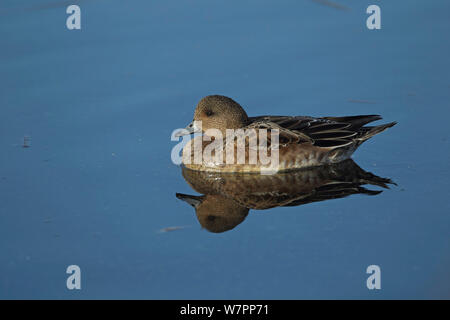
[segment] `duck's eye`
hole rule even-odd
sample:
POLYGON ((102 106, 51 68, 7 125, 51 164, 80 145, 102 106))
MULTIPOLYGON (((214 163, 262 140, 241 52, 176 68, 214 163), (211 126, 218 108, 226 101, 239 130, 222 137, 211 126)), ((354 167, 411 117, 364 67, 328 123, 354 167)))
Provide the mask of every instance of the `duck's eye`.
POLYGON ((213 111, 209 110, 206 110, 205 113, 207 117, 209 117, 213 115, 214 114, 213 111))

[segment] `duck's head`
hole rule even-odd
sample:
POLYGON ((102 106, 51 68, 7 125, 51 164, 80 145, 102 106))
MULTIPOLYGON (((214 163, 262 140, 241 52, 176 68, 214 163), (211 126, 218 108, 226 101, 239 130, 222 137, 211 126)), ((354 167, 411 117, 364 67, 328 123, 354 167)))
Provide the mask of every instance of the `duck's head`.
POLYGON ((226 129, 236 129, 244 127, 248 124, 248 116, 242 107, 232 99, 225 96, 217 95, 212 95, 202 98, 195 109, 193 122, 187 126, 185 131, 176 135, 189 134, 202 131, 203 132, 209 129, 218 129, 225 135, 226 129), (200 122, 201 120, 201 129, 199 125, 200 122))

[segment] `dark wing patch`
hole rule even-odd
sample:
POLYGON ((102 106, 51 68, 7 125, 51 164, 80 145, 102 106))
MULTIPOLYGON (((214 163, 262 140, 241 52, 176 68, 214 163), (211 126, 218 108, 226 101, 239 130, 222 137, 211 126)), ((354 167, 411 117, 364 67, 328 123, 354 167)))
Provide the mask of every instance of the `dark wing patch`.
POLYGON ((346 123, 338 123, 324 122, 326 123, 322 123, 312 124, 308 129, 308 131, 312 133, 314 132, 318 132, 331 130, 335 130, 346 129, 350 127, 350 124, 346 123))
POLYGON ((316 140, 314 143, 315 147, 316 146, 327 148, 331 148, 342 147, 347 146, 352 144, 353 142, 352 140, 342 139, 332 139, 328 140, 324 139, 325 140, 316 140))
POLYGON ((342 139, 351 138, 357 135, 357 133, 355 132, 344 130, 333 130, 331 131, 327 131, 312 133, 310 135, 315 141, 318 140, 327 140, 342 139))
POLYGON ((373 121, 381 119, 380 115, 364 115, 362 116, 336 117, 328 117, 318 118, 299 116, 265 116, 249 118, 250 122, 249 127, 265 128, 270 129, 276 128, 280 129, 280 144, 310 142, 319 147, 334 148, 350 145, 365 134, 367 134, 364 125, 373 121))

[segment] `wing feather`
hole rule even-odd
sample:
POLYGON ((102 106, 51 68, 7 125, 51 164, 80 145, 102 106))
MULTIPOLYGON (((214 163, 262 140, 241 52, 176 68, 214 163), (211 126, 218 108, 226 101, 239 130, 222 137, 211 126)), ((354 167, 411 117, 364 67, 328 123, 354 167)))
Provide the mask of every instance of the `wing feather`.
POLYGON ((262 116, 249 118, 250 122, 249 127, 257 128, 276 129, 280 129, 280 143, 301 143, 310 142, 319 147, 332 148, 347 146, 355 143, 355 139, 360 138, 365 135, 369 131, 371 127, 364 127, 365 124, 381 119, 380 115, 363 115, 359 116, 337 117, 329 117, 317 118, 301 116, 262 116))

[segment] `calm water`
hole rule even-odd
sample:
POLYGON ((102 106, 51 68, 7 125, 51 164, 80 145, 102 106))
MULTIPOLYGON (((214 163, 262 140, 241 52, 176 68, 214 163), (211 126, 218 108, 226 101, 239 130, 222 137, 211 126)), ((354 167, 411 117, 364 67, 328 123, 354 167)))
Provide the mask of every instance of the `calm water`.
POLYGON ((344 6, 343 10, 311 1, 241 1, 239 5, 202 1, 78 1, 82 11, 82 31, 68 31, 65 26, 67 1, 1 1, 0 9, 0 298, 312 298, 450 298, 449 142, 450 86, 449 1, 335 1, 344 6), (171 132, 191 121, 195 105, 202 96, 215 93, 231 96, 243 105, 249 115, 271 114, 329 116, 365 114, 382 114, 385 122, 398 120, 398 125, 370 140, 355 153, 354 159, 362 169, 393 180, 399 185, 374 196, 358 194, 344 198, 296 206, 250 211, 245 220, 229 232, 213 233, 202 228, 192 207, 175 197, 176 193, 200 195, 185 182, 180 168, 171 162, 171 132), (370 31, 365 27, 366 7, 376 2, 382 9, 382 30, 370 31), (373 264, 381 266, 383 289, 370 291, 366 286, 366 267, 373 264), (73 263, 82 269, 82 290, 66 290, 66 268, 73 263), (184 227, 170 232, 160 232, 167 227, 184 227))

